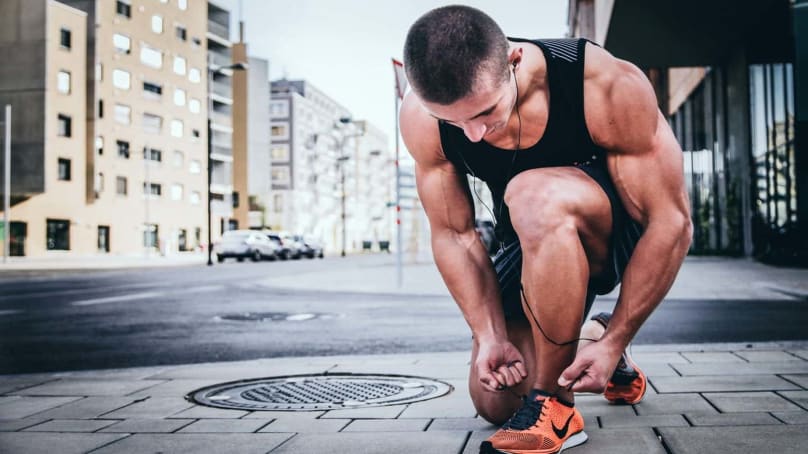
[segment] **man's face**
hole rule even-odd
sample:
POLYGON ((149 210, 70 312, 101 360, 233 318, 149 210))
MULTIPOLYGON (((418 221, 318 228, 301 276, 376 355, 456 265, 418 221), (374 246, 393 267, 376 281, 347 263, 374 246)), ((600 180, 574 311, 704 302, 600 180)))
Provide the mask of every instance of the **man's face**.
POLYGON ((502 131, 506 126, 516 102, 516 93, 513 76, 509 76, 504 82, 493 82, 494 78, 486 77, 477 82, 475 89, 467 96, 449 105, 443 105, 421 101, 430 115, 462 129, 469 140, 473 142, 478 142, 495 134, 502 131))

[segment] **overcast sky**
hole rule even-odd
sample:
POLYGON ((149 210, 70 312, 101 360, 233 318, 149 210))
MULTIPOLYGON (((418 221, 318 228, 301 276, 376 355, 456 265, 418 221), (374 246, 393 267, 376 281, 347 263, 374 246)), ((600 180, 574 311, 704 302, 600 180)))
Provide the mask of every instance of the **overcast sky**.
MULTIPOLYGON (((241 0, 249 55, 269 60, 270 79, 274 80, 283 77, 307 80, 351 111, 355 119, 366 119, 387 133, 390 145, 394 146, 395 121, 394 81, 391 58, 401 59, 404 40, 409 26, 421 15, 433 8, 454 3, 429 0, 282 0, 241 0)), ((567 0, 480 0, 463 3, 483 10, 497 21, 507 35, 528 38, 562 38, 566 32, 567 0)), ((231 11, 231 38, 236 41, 239 16, 239 0, 214 0, 231 11)))

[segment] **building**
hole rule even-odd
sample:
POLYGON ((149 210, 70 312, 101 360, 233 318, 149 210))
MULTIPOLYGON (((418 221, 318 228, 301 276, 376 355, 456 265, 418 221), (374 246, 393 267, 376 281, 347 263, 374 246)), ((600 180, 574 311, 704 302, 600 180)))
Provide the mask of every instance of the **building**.
POLYGON ((646 71, 657 93, 660 105, 684 150, 685 174, 692 205, 694 240, 691 253, 751 256, 776 263, 808 264, 808 104, 808 1, 804 0, 724 0, 709 2, 690 0, 647 2, 636 0, 571 0, 569 4, 569 29, 573 36, 586 37, 600 44, 616 56, 631 61, 646 71))
POLYGON ((268 211, 272 196, 270 151, 271 147, 270 132, 267 126, 270 122, 269 108, 270 104, 269 75, 269 61, 260 58, 250 57, 249 62, 247 100, 248 112, 247 127, 248 131, 247 138, 247 181, 249 217, 249 228, 260 229, 269 226, 268 211))
MULTIPOLYGON (((0 44, 4 57, 4 69, 0 74, 0 104, 12 103, 12 220, 13 255, 39 256, 66 253, 87 254, 96 253, 133 254, 192 250, 207 244, 207 75, 208 47, 228 49, 227 31, 218 26, 223 9, 200 2, 133 0, 102 1, 83 0, 41 1, 5 0, 2 4, 0 44)), ((224 76, 213 81, 215 138, 214 163, 228 163, 214 167, 219 198, 229 203, 232 190, 232 122, 229 117, 232 100, 224 76)), ((218 205, 220 216, 228 219, 233 211, 218 205)))

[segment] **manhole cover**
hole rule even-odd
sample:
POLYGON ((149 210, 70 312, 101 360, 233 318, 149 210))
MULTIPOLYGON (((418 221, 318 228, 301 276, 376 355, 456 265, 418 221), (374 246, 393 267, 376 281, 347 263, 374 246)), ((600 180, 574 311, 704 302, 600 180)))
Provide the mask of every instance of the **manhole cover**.
POLYGON ((257 411, 300 411, 363 408, 403 404, 432 399, 447 394, 453 390, 452 386, 446 383, 428 378, 390 375, 338 374, 327 375, 303 375, 267 378, 231 382, 202 388, 187 395, 186 399, 202 405, 220 408, 257 411))
POLYGON ((250 321, 261 322, 276 321, 305 321, 317 319, 332 319, 338 316, 334 314, 318 313, 297 313, 275 312, 246 312, 244 313, 226 314, 213 317, 217 321, 223 320, 232 321, 250 321))

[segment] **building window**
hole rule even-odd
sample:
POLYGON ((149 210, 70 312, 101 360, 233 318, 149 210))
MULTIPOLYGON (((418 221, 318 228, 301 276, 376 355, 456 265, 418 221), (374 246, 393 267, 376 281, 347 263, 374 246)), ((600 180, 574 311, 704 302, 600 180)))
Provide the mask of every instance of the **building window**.
POLYGON ((131 50, 131 42, 130 38, 126 36, 121 34, 115 33, 113 36, 113 45, 117 53, 130 54, 131 50))
POLYGON ((66 220, 46 219, 46 226, 47 250, 70 250, 69 244, 70 222, 66 220))
POLYGON ((175 150, 173 153, 173 158, 172 162, 174 167, 179 168, 183 167, 184 161, 184 153, 181 151, 175 150))
POLYGON ((155 196, 159 197, 161 194, 161 184, 157 183, 149 183, 143 182, 143 188, 144 194, 151 197, 155 196))
POLYGON ((288 139, 289 135, 288 134, 288 129, 286 124, 278 124, 276 123, 271 125, 271 137, 274 139, 288 139))
POLYGON ((190 68, 188 72, 188 78, 190 82, 195 83, 200 83, 201 81, 201 73, 199 69, 195 68, 190 68))
POLYGON ((110 252, 110 227, 106 226, 98 225, 97 244, 97 248, 99 252, 106 253, 110 252))
POLYGON ((95 67, 95 77, 98 82, 103 81, 103 65, 102 63, 98 63, 95 67))
POLYGON ((196 205, 200 204, 201 200, 201 195, 199 191, 192 191, 189 196, 189 200, 191 204, 196 205))
POLYGON ((159 34, 163 33, 163 21, 162 17, 158 15, 154 15, 151 19, 151 27, 153 32, 159 34))
POLYGON ((144 81, 143 86, 144 96, 154 99, 159 99, 162 94, 162 86, 156 83, 148 82, 144 81))
POLYGON ((183 41, 187 41, 187 31, 185 27, 176 24, 175 29, 175 34, 177 38, 183 41))
POLYGON ((273 144, 271 148, 271 158, 273 162, 289 162, 289 144, 273 144))
POLYGON ((178 201, 182 200, 183 198, 183 185, 179 184, 172 184, 170 194, 171 200, 178 201))
POLYGON ((117 140, 116 143, 118 151, 118 156, 125 159, 129 159, 130 155, 130 145, 128 141, 117 140))
POLYGON ((116 0, 116 13, 121 16, 131 18, 131 0, 116 0))
POLYGON ((158 224, 144 224, 144 247, 151 248, 156 248, 158 245, 158 224))
POLYGON ((273 197, 273 211, 276 213, 282 213, 283 211, 283 195, 281 194, 274 194, 273 197))
POLYGON ((186 102, 186 94, 185 90, 178 88, 176 88, 174 92, 174 104, 178 106, 184 106, 186 102))
POLYGON ((115 121, 121 124, 131 124, 131 107, 121 104, 116 103, 115 108, 114 114, 115 118, 115 121))
POLYGON ((116 179, 116 193, 119 195, 127 195, 128 191, 127 177, 117 176, 116 179))
POLYGON ((99 99, 98 102, 98 118, 101 119, 104 117, 104 104, 102 99, 99 99))
POLYGON ((97 199, 98 198, 100 197, 100 193, 103 192, 104 188, 104 174, 100 171, 96 176, 94 184, 94 191, 97 199))
POLYGON ((61 48, 66 49, 71 49, 71 30, 64 28, 60 28, 60 44, 61 48))
POLYGON ((186 10, 188 5, 187 0, 178 0, 178 8, 181 10, 186 10))
POLYGON ((104 145, 104 141, 103 136, 96 136, 95 142, 95 146, 96 152, 99 156, 104 154, 103 153, 104 145))
POLYGON ((290 171, 289 167, 278 167, 272 168, 271 172, 271 176, 272 184, 277 185, 288 185, 290 182, 290 171))
POLYGON ((142 122, 143 130, 148 133, 157 134, 161 133, 162 125, 162 117, 149 113, 144 112, 142 116, 142 122))
POLYGON ((151 161, 158 162, 162 162, 162 150, 146 147, 144 147, 144 159, 151 161))
POLYGON ((189 172, 192 174, 197 174, 201 173, 201 162, 198 160, 191 160, 189 164, 189 172))
POLYGON ((125 90, 129 90, 131 85, 131 77, 129 72, 119 69, 113 69, 113 85, 117 88, 125 90))
POLYGON ((186 75, 186 59, 179 56, 174 56, 173 69, 174 73, 181 75, 186 75))
POLYGON ((270 103, 270 116, 273 118, 284 118, 289 116, 289 104, 287 100, 277 100, 270 103))
POLYGON ((61 70, 57 73, 57 89, 59 93, 66 94, 70 94, 71 90, 71 73, 67 71, 61 70))
POLYGON ((65 181, 71 181, 71 163, 70 159, 60 158, 58 160, 58 180, 65 181))
POLYGON ((183 137, 184 123, 180 120, 175 119, 171 121, 170 132, 171 136, 179 138, 183 137))
POLYGON ((72 133, 72 120, 70 116, 62 114, 58 114, 58 135, 62 137, 71 137, 72 133))
POLYGON ((157 69, 162 69, 162 52, 158 50, 152 48, 144 44, 141 48, 140 59, 142 63, 150 67, 157 69))
POLYGON ((189 111, 192 113, 196 114, 200 113, 201 107, 201 102, 197 99, 194 98, 190 99, 188 103, 189 111))

